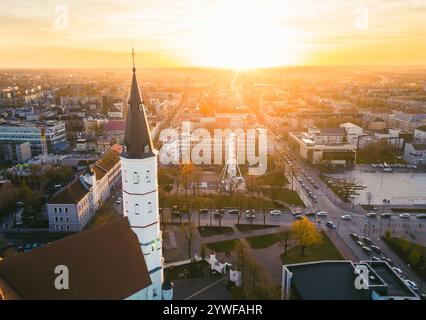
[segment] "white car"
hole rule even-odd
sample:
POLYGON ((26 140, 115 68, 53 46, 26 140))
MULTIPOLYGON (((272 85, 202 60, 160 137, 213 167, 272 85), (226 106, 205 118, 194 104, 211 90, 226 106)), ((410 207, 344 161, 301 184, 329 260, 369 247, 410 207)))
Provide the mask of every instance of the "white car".
POLYGON ((323 211, 320 211, 315 214, 319 217, 326 217, 327 216, 327 212, 323 211))
POLYGON ((410 217, 411 216, 407 213, 401 213, 399 216, 400 218, 405 219, 409 219, 410 217))
POLYGON ((270 210, 270 215, 276 216, 274 215, 278 216, 281 215, 281 211, 279 210, 272 210, 271 212, 270 210))
POLYGON ((420 290, 419 289, 419 288, 416 283, 408 279, 406 279, 405 282, 410 288, 416 291, 420 290))
POLYGON ((344 215, 340 217, 344 220, 351 220, 352 218, 352 216, 350 215, 344 215))
POLYGON ((391 268, 400 276, 402 276, 403 273, 401 269, 396 267, 391 268))
POLYGON ((377 217, 377 213, 373 212, 370 212, 365 215, 369 218, 376 218, 377 217))

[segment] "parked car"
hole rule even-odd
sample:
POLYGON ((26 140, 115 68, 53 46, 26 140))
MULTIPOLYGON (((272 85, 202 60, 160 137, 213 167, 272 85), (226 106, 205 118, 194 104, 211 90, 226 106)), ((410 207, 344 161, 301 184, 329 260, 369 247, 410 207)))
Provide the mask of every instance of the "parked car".
POLYGON ((122 205, 122 200, 121 199, 117 199, 116 202, 116 204, 120 205, 121 203, 122 205))
POLYGON ((364 243, 363 242, 358 240, 357 243, 360 247, 364 247, 364 243))
POLYGON ((372 245, 371 248, 373 251, 379 254, 382 254, 382 250, 377 246, 376 245, 372 245))
POLYGON ((254 219, 255 218, 255 214, 253 213, 246 213, 246 219, 254 219))
POLYGON ((367 246, 363 246, 362 249, 366 254, 371 255, 372 254, 372 250, 368 247, 367 246))
POLYGON ((351 238, 358 241, 359 240, 359 236, 355 233, 351 233, 350 236, 351 238))
POLYGON ((373 212, 370 212, 365 215, 369 218, 376 218, 377 217, 377 213, 373 212))
POLYGON ((295 218, 297 220, 302 220, 303 218, 303 216, 301 215, 296 215, 295 218))
POLYGON ((381 258, 374 256, 373 255, 371 259, 374 261, 382 262, 380 261, 382 261, 381 258))
POLYGON ((368 245, 372 245, 374 243, 367 237, 362 237, 362 241, 366 244, 368 245))
POLYGON ((390 265, 394 264, 393 263, 392 260, 384 256, 382 256, 381 259, 386 262, 390 265))
POLYGON ((318 211, 316 215, 319 217, 326 217, 327 216, 327 212, 323 211, 318 211))
POLYGON ((406 279, 405 282, 410 288, 416 291, 420 290, 419 289, 419 288, 416 283, 408 279, 406 279))
POLYGON ((292 212, 292 215, 295 216, 301 215, 301 211, 296 211, 292 212))
POLYGON ((231 209, 227 212, 230 214, 238 214, 239 212, 239 210, 235 209, 231 209))
POLYGON ((400 276, 404 275, 403 274, 403 272, 400 268, 396 267, 391 268, 400 276))
POLYGON ((277 215, 277 216, 281 215, 281 211, 279 210, 271 210, 270 213, 270 215, 274 215, 273 216, 277 215))
POLYGON ((305 213, 305 216, 310 217, 315 216, 315 212, 309 212, 305 213))
POLYGON ((389 213, 383 213, 379 216, 381 216, 381 218, 391 218, 391 214, 389 213))
POLYGON ((398 215, 400 216, 399 217, 403 219, 409 219, 410 217, 411 216, 407 213, 402 213, 398 215))
POLYGON ((199 213, 201 214, 205 214, 209 213, 209 209, 203 208, 205 209, 200 209, 199 213))
POLYGON ((344 220, 351 220, 352 218, 352 216, 350 215, 344 215, 340 217, 344 220))
POLYGON ((420 214, 416 215, 416 218, 421 219, 426 219, 426 214, 420 214))
POLYGON ((393 169, 391 168, 384 168, 384 170, 382 171, 386 172, 390 172, 388 173, 393 172, 393 169))
POLYGON ((326 226, 330 228, 331 229, 335 229, 337 228, 336 223, 335 225, 332 221, 328 221, 327 223, 326 221, 326 226))

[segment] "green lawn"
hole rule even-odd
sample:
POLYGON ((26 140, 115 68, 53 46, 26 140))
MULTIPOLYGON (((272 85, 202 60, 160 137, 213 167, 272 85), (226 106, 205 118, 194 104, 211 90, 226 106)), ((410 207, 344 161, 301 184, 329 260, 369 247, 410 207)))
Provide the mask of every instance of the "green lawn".
POLYGON ((262 249, 267 248, 273 245, 281 240, 278 233, 272 233, 274 234, 269 234, 250 237, 246 238, 252 249, 262 249))
POLYGON ((395 237, 385 238, 387 237, 382 237, 386 244, 406 263, 411 265, 412 269, 416 271, 423 280, 426 280, 426 247, 422 245, 403 239, 395 237))
POLYGON ((261 185, 283 185, 288 184, 288 180, 284 177, 282 172, 272 171, 256 178, 256 184, 261 185))
POLYGON ((230 240, 226 240, 217 242, 209 243, 206 244, 206 247, 212 251, 217 252, 230 252, 235 250, 235 247, 239 240, 237 239, 232 239, 230 240))
POLYGON ((305 248, 305 256, 301 256, 301 250, 299 246, 296 246, 287 251, 286 255, 281 255, 281 259, 284 264, 290 264, 310 262, 314 261, 327 260, 344 260, 340 253, 328 237, 323 231, 322 234, 322 244, 317 246, 309 247, 305 248))
POLYGON ((254 224, 237 224, 235 225, 240 232, 246 232, 254 230, 270 228, 278 227, 278 225, 272 225, 254 224))
POLYGON ((85 229, 89 229, 93 227, 111 222, 115 221, 121 217, 121 215, 117 213, 113 205, 112 200, 109 200, 103 204, 97 211, 95 215, 88 224, 85 228, 85 229))
POLYGON ((426 212, 426 208, 391 208, 390 210, 394 212, 405 212, 420 213, 424 213, 426 212))
POLYGON ((288 203, 292 205, 299 206, 304 206, 303 202, 300 198, 296 191, 292 191, 287 189, 282 189, 280 188, 275 190, 271 190, 271 188, 268 188, 264 187, 263 189, 262 187, 262 193, 267 196, 273 199, 275 197, 277 200, 288 203))
POLYGON ((202 237, 206 237, 223 234, 230 234, 234 233, 233 229, 230 227, 209 226, 208 226, 199 226, 198 229, 199 232, 202 237))

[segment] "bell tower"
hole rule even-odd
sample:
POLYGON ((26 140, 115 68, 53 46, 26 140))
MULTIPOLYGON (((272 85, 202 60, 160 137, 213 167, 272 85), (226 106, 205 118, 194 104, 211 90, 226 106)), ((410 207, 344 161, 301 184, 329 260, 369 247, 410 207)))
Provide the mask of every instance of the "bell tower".
POLYGON ((134 53, 132 49, 133 66, 132 70, 133 74, 128 103, 128 110, 123 150, 120 156, 121 160, 123 203, 124 216, 128 217, 131 228, 137 236, 142 250, 152 283, 148 290, 148 299, 162 300, 163 269, 162 238, 159 222, 158 186, 157 177, 157 152, 153 147, 146 115, 136 76, 136 70, 134 62, 134 53))

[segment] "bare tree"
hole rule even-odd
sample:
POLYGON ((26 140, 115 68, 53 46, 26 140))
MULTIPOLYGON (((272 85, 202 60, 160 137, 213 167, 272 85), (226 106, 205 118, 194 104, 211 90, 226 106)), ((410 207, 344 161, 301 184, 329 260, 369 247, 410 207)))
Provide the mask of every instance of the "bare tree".
POLYGON ((288 248, 292 239, 292 234, 291 229, 285 227, 281 227, 278 232, 279 234, 279 236, 280 242, 284 249, 284 255, 286 255, 288 248))
POLYGON ((195 235, 195 231, 196 227, 191 223, 186 223, 188 224, 181 224, 180 227, 184 235, 187 242, 188 250, 188 256, 191 260, 192 256, 191 254, 192 250, 192 247, 195 235))
POLYGON ((368 191, 366 195, 369 207, 371 204, 371 202, 373 198, 373 196, 372 192, 368 191))

